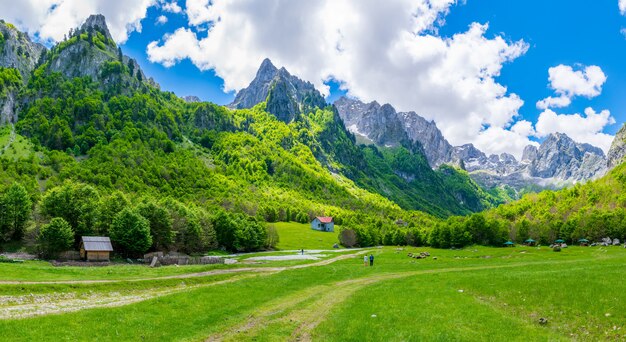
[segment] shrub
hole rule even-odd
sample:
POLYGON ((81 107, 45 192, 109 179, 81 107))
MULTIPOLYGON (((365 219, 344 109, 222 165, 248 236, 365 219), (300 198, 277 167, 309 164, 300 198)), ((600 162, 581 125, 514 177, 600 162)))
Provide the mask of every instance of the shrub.
POLYGON ((339 237, 340 243, 344 246, 349 248, 355 246, 357 242, 357 235, 354 230, 350 229, 343 229, 340 233, 339 237))
POLYGON ((54 257, 59 253, 68 249, 72 246, 74 239, 74 235, 70 225, 62 218, 52 218, 50 223, 42 227, 38 237, 39 246, 43 256, 47 258, 54 257))
POLYGON ((267 231, 266 248, 272 248, 276 246, 278 244, 279 240, 279 235, 274 225, 270 225, 267 227, 267 231))

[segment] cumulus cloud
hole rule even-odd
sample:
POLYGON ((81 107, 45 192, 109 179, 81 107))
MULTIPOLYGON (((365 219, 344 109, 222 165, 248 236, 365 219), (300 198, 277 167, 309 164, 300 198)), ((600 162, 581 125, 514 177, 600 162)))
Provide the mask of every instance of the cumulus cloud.
POLYGON ((550 86, 559 97, 549 97, 538 102, 536 106, 540 109, 568 107, 573 97, 582 96, 589 98, 593 98, 601 94, 603 85, 607 78, 601 68, 593 65, 585 67, 581 67, 577 70, 570 66, 560 65, 549 69, 549 78, 550 86))
POLYGON ((174 14, 182 13, 182 9, 178 4, 176 1, 168 2, 162 0, 162 4, 161 6, 162 10, 167 12, 176 13, 174 14))
POLYGON ((200 70, 213 69, 224 81, 226 91, 238 90, 248 85, 263 59, 269 57, 277 66, 285 66, 290 72, 313 83, 323 94, 328 94, 327 79, 336 79, 351 95, 366 101, 389 102, 400 110, 414 110, 426 118, 435 120, 451 144, 474 143, 488 153, 504 151, 520 156, 524 147, 530 140, 512 129, 516 124, 519 108, 524 104, 521 98, 496 81, 504 64, 514 60, 526 52, 529 46, 523 41, 510 41, 500 36, 486 38, 487 25, 474 23, 467 30, 448 37, 439 36, 436 31, 456 0, 424 0, 364 1, 330 0, 316 1, 186 0, 186 12, 191 28, 181 28, 148 45, 147 52, 150 60, 169 67, 188 57, 200 70), (198 38, 194 27, 206 25, 210 30, 205 38, 198 38), (488 142, 496 135, 499 139, 498 144, 488 142))
POLYGON ((585 109, 584 114, 558 114, 549 109, 542 112, 539 117, 535 126, 536 134, 537 137, 544 137, 552 133, 565 133, 577 142, 586 143, 599 147, 607 154, 614 137, 601 131, 608 125, 616 123, 608 110, 603 110, 597 114, 591 107, 585 109))
POLYGON ((168 18, 166 16, 162 15, 160 15, 156 20, 156 24, 161 25, 162 25, 168 22, 168 18))
POLYGON ((0 9, 3 19, 13 23, 23 30, 32 35, 37 35, 41 41, 60 41, 69 30, 79 26, 92 14, 104 14, 112 36, 119 43, 123 43, 128 39, 128 35, 133 31, 142 32, 141 20, 146 16, 147 8, 155 4, 155 0, 136 0, 132 1, 116 0, 22 0, 18 1, 0 1, 0 9))
POLYGON ((622 15, 626 15, 626 0, 619 0, 618 5, 620 12, 622 15))

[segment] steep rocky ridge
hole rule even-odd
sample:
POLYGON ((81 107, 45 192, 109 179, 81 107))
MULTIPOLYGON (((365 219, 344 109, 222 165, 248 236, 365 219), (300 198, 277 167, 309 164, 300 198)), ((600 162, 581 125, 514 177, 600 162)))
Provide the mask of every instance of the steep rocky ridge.
POLYGON ((607 166, 609 170, 612 169, 621 163, 626 155, 626 125, 624 125, 617 133, 607 154, 607 166))
POLYGON ((71 31, 67 40, 60 43, 50 50, 46 59, 47 72, 58 72, 67 78, 82 77, 86 76, 101 84, 103 88, 112 87, 130 90, 137 89, 144 82, 156 87, 159 85, 151 79, 147 79, 136 60, 122 54, 113 40, 107 26, 103 15, 91 15, 79 29, 71 31))
MULTIPOLYGON (((45 49, 43 45, 32 42, 28 35, 18 30, 11 24, 0 20, 0 67, 16 69, 19 75, 13 75, 10 71, 6 71, 9 76, 16 76, 22 84, 27 83, 32 71, 35 67, 45 49)), ((21 85, 8 82, 5 78, 0 89, 0 126, 9 123, 15 123, 17 120, 17 93, 21 85)))
POLYGON ((302 113, 314 108, 322 108, 326 106, 326 101, 310 82, 303 81, 295 76, 291 75, 285 68, 276 68, 269 59, 265 59, 262 63, 255 77, 248 87, 241 90, 237 93, 236 97, 229 107, 239 109, 250 108, 261 102, 267 101, 266 105, 267 111, 273 114, 279 119, 284 122, 289 122, 294 120, 299 113, 302 113))
POLYGON ((32 42, 28 35, 18 30, 11 24, 0 20, 0 65, 5 67, 17 69, 21 75, 23 82, 27 83, 31 73, 40 59, 42 54, 46 50, 44 46, 40 44, 32 42))
POLYGON ((577 143, 564 134, 552 134, 538 147, 530 145, 525 148, 521 162, 509 153, 488 156, 471 144, 453 147, 444 137, 433 121, 429 122, 414 112, 397 112, 388 104, 380 106, 376 101, 366 104, 356 99, 342 97, 334 103, 350 131, 379 146, 401 144, 404 138, 420 143, 431 167, 436 168, 443 164, 457 165, 468 171, 475 180, 488 187, 507 185, 520 189, 529 186, 552 187, 574 182, 597 178, 606 172, 606 159, 602 150, 588 144, 577 143))

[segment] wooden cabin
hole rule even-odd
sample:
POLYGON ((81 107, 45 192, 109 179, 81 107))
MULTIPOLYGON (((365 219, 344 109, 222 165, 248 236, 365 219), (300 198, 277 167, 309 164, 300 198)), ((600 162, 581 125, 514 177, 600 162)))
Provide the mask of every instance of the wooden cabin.
POLYGON ((311 228, 314 230, 322 231, 327 232, 333 232, 334 230, 334 222, 332 217, 315 217, 311 223, 311 228))
POLYGON ((90 261, 110 261, 110 254, 113 250, 109 237, 83 236, 81 241, 80 248, 80 254, 81 258, 90 261))

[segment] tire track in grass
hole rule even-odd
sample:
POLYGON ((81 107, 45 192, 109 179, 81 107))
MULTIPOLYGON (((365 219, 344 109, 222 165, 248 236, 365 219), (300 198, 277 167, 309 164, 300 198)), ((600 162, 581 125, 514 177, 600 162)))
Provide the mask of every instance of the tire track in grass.
POLYGON ((231 341, 254 340, 258 336, 263 336, 265 332, 273 330, 266 328, 270 325, 280 327, 292 325, 294 328, 288 340, 293 341, 310 341, 312 332, 328 315, 333 308, 346 300, 359 290, 369 285, 386 280, 406 278, 422 275, 485 270, 523 267, 537 265, 541 265, 588 262, 588 260, 556 260, 543 262, 523 262, 511 264, 499 265, 474 266, 440 269, 435 269, 384 274, 368 277, 346 280, 329 284, 312 287, 273 301, 251 315, 243 322, 228 328, 223 332, 209 336, 205 341, 231 341))
POLYGON ((385 280, 403 278, 414 276, 418 272, 407 272, 405 273, 393 273, 363 278, 352 279, 313 287, 291 294, 286 297, 275 300, 269 303, 262 309, 249 316, 247 320, 220 333, 208 337, 205 341, 240 341, 244 339, 252 339, 256 336, 260 335, 269 324, 298 324, 291 336, 290 340, 310 340, 310 333, 323 319, 332 308, 350 297, 353 293, 366 286, 385 280))
MULTIPOLYGON (((309 264, 282 267, 244 268, 211 271, 156 278, 134 279, 128 282, 167 279, 180 279, 232 273, 248 271, 248 274, 225 280, 207 284, 196 285, 155 292, 154 289, 144 290, 127 296, 111 295, 103 297, 96 297, 89 301, 82 299, 59 297, 57 302, 29 304, 0 308, 0 319, 12 319, 77 311, 86 309, 122 306, 197 288, 218 285, 257 276, 271 275, 287 270, 328 265, 334 262, 354 257, 370 251, 362 251, 357 253, 343 255, 333 258, 309 264)), ((257 329, 258 323, 254 318, 259 318, 263 320, 273 315, 282 313, 298 304, 315 297, 326 298, 326 302, 317 300, 313 311, 317 311, 318 307, 330 310, 332 307, 326 307, 325 303, 333 303, 335 295, 345 298, 361 287, 383 280, 414 276, 424 274, 459 272, 493 269, 511 268, 538 265, 588 262, 588 260, 555 260, 543 262, 524 262, 501 265, 474 266, 414 271, 399 273, 389 273, 373 276, 341 281, 333 284, 316 286, 289 296, 274 303, 269 304, 270 309, 261 311, 252 317, 242 326, 234 329, 235 333, 243 332, 257 329), (335 294, 338 290, 341 294, 335 294)), ((122 282, 124 280, 106 280, 104 281, 46 282, 23 282, 18 284, 80 284, 122 282)), ((305 323, 298 328, 301 332, 295 335, 306 338, 308 333, 322 321, 303 319, 305 323)), ((298 316, 308 317, 305 311, 299 311, 298 316)), ((221 340, 225 338, 221 335, 216 335, 213 340, 221 340)), ((228 330, 229 334, 233 334, 232 330, 228 330)))

